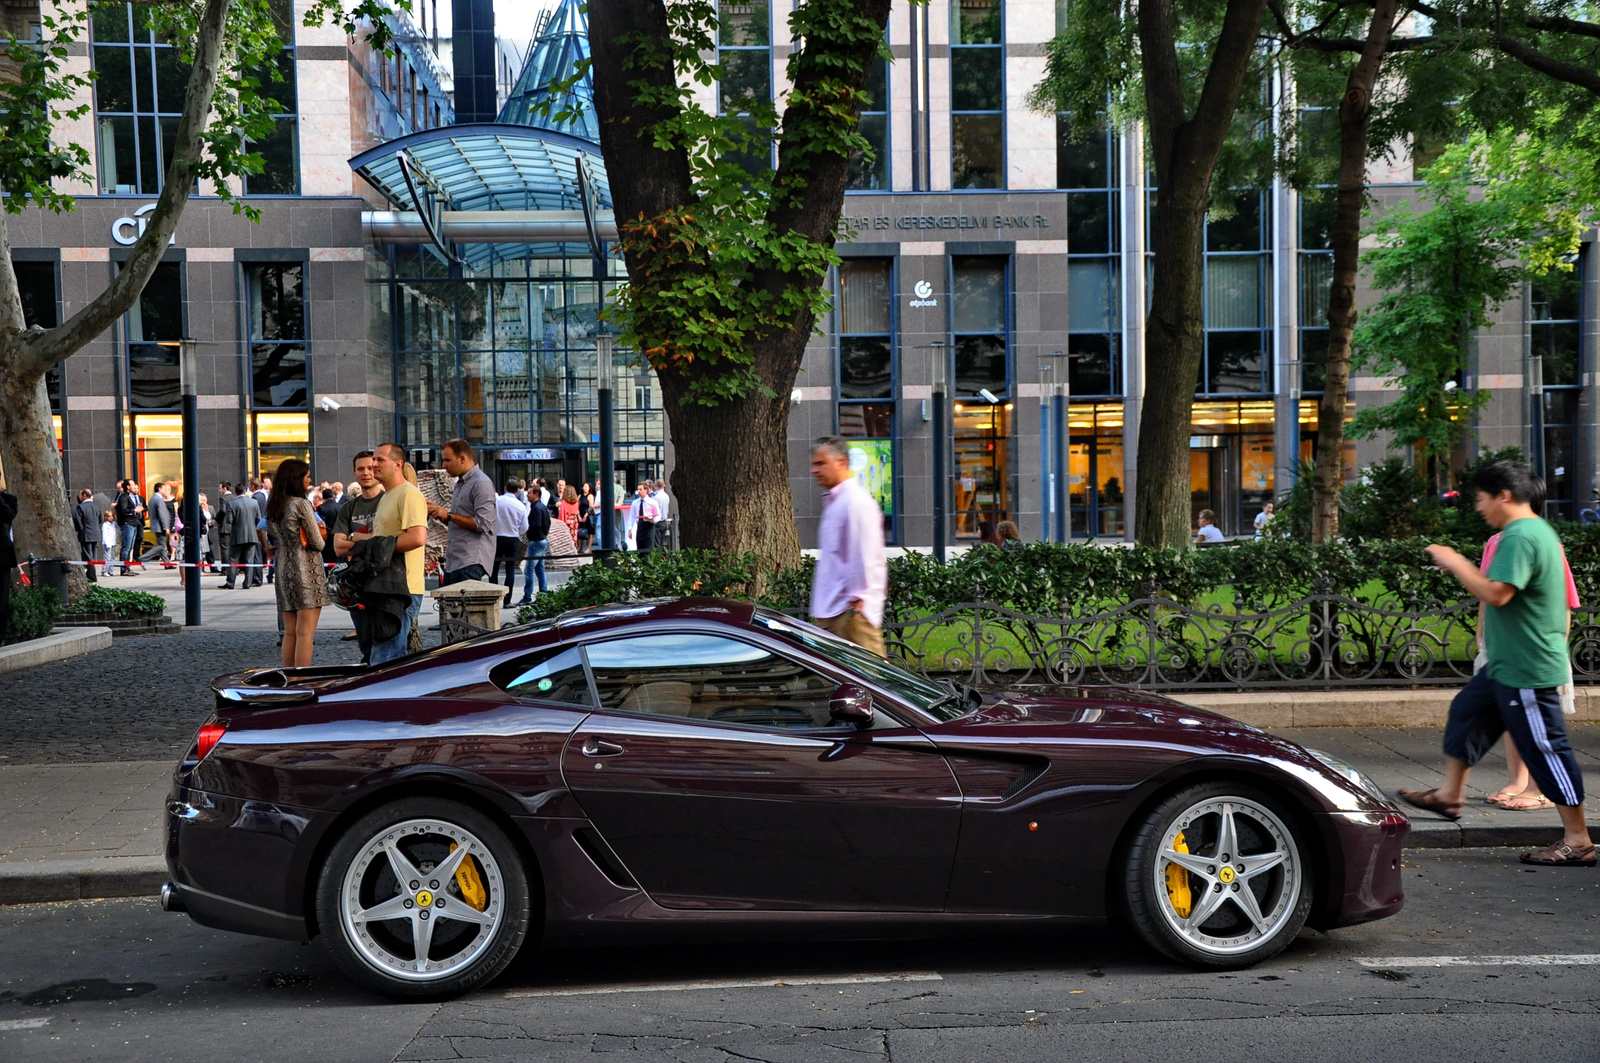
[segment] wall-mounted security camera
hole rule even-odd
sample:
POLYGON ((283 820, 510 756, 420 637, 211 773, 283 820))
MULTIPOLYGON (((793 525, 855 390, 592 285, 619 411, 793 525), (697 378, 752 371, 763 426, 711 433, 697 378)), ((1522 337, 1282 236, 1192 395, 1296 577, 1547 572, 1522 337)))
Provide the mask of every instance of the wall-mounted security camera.
POLYGON ((335 412, 342 408, 342 404, 330 396, 323 396, 320 401, 320 405, 323 410, 327 412, 335 412))
POLYGON ((986 401, 992 405, 999 403, 999 398, 986 388, 980 388, 979 393, 986 401))

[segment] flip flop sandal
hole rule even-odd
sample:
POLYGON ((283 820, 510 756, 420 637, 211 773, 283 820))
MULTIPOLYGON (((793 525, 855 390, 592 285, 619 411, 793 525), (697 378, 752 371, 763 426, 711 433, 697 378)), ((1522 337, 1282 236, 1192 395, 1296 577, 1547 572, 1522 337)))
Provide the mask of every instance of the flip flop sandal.
POLYGON ((1520 861, 1525 864, 1546 867, 1595 867, 1597 862, 1596 850, 1593 845, 1580 849, 1575 849, 1563 843, 1556 843, 1546 848, 1532 852, 1525 852, 1520 855, 1520 861))
POLYGON ((1436 813, 1447 820, 1456 821, 1460 818, 1465 806, 1461 803, 1447 804, 1438 798, 1436 789, 1421 791, 1406 789, 1400 789, 1397 793, 1401 800, 1415 808, 1436 813))
POLYGON ((1521 791, 1514 790, 1508 787, 1496 791, 1486 796, 1485 801, 1490 804, 1500 806, 1506 801, 1516 797, 1521 791))
POLYGON ((1499 807, 1513 811, 1533 811, 1557 807, 1547 796, 1541 795, 1516 795, 1499 803, 1499 807))

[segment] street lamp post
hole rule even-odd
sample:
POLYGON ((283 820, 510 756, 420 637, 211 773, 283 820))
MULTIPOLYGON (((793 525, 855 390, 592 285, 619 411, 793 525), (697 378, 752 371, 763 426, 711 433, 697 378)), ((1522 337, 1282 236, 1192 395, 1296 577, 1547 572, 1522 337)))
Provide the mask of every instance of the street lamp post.
POLYGON ((1054 501, 1056 537, 1058 542, 1065 543, 1069 540, 1070 515, 1069 510, 1070 486, 1068 403, 1070 394, 1070 356, 1057 349, 1051 356, 1055 369, 1055 379, 1051 394, 1052 420, 1055 430, 1053 441, 1055 453, 1052 463, 1056 472, 1055 497, 1054 501))
POLYGON ((179 340, 182 434, 183 495, 181 516, 184 523, 183 544, 183 562, 186 566, 185 585, 185 626, 200 626, 202 622, 201 602, 199 481, 196 342, 192 337, 179 340))
POLYGON ((931 368, 932 390, 932 503, 933 525, 932 547, 935 560, 941 564, 945 563, 947 527, 946 503, 948 487, 945 465, 946 453, 946 410, 948 370, 948 357, 944 341, 935 341, 929 345, 932 350, 931 368))
POLYGON ((600 547, 594 551, 605 564, 613 563, 613 555, 618 546, 615 534, 616 517, 614 491, 614 440, 613 401, 615 381, 615 368, 613 362, 614 337, 607 330, 596 333, 598 423, 599 445, 599 491, 600 547))
POLYGON ((1052 430, 1060 430, 1052 423, 1050 400, 1054 390, 1054 366, 1052 362, 1041 358, 1039 362, 1039 374, 1042 499, 1043 532, 1042 539, 1049 542, 1054 533, 1055 489, 1057 471, 1054 466, 1054 451, 1052 441, 1052 430))

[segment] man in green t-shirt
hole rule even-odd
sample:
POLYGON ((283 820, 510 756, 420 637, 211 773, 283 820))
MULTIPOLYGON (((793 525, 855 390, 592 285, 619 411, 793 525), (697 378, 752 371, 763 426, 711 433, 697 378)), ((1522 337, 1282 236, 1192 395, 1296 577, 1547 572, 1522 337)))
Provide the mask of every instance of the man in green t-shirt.
POLYGON ((1452 701, 1443 741, 1448 760, 1445 783, 1428 791, 1399 790, 1399 796, 1410 805, 1456 820, 1463 810, 1466 778, 1472 766, 1508 732, 1541 790, 1558 806, 1565 836, 1545 849, 1521 854, 1522 862, 1542 866, 1595 866, 1596 856, 1584 815, 1582 777, 1565 730, 1559 688, 1571 679, 1566 637, 1569 621, 1564 557, 1557 534, 1529 506, 1538 482, 1526 463, 1497 460, 1482 467, 1475 477, 1476 509, 1502 536, 1487 574, 1454 549, 1436 544, 1427 548, 1436 563, 1457 578, 1468 591, 1485 604, 1484 638, 1488 662, 1452 701))

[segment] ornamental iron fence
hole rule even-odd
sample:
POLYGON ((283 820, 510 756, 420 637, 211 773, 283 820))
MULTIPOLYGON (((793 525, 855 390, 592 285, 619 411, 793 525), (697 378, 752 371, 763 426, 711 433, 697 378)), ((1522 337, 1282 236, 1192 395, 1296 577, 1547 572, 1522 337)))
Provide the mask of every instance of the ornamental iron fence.
MULTIPOLYGON (((1034 616, 977 596, 929 615, 896 615, 893 606, 883 628, 887 652, 902 664, 932 678, 957 678, 975 685, 1101 685, 1174 690, 1373 686, 1459 685, 1472 675, 1476 653, 1477 603, 1406 601, 1404 605, 1367 602, 1328 591, 1272 607, 1247 602, 1232 611, 1219 605, 1202 607, 1163 597, 1153 582, 1143 597, 1099 613, 1034 616)), ((1591 609, 1576 610, 1568 641, 1575 681, 1600 682, 1600 620, 1591 609)))

